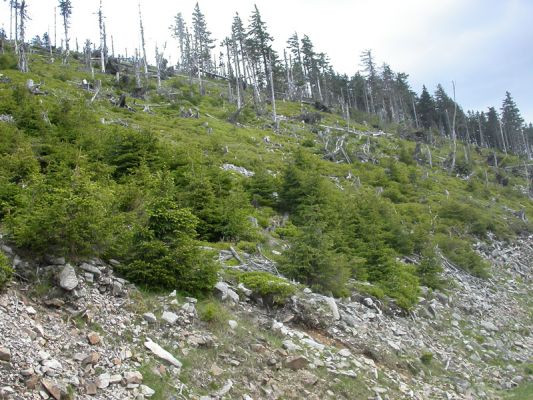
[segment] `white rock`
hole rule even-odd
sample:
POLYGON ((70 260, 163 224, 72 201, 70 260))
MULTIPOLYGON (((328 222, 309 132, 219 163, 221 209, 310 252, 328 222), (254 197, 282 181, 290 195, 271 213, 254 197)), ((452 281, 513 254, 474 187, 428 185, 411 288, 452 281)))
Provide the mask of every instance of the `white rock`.
POLYGON ((341 349, 337 354, 342 357, 350 357, 351 355, 351 354, 350 350, 346 349, 341 349))
POLYGON ((146 397, 150 397, 154 395, 155 393, 155 391, 149 387, 145 385, 140 385, 140 390, 143 396, 144 395, 146 397))
POLYGON ((163 313, 161 318, 165 321, 170 324, 174 324, 178 319, 178 315, 175 314, 175 313, 167 311, 163 312, 163 313))
POLYGON ((27 308, 26 306, 26 310, 27 314, 32 315, 33 315, 37 314, 37 311, 32 306, 28 306, 27 308))
POLYGON ((106 373, 99 375, 95 382, 97 387, 100 389, 102 389, 107 388, 110 384, 110 374, 106 373))
POLYGON ((340 320, 340 316, 337 305, 335 301, 332 297, 328 297, 327 296, 326 301, 331 310, 333 318, 336 320, 340 320))
POLYGON ((54 359, 49 359, 42 361, 42 365, 56 371, 60 371, 62 370, 62 366, 60 362, 58 360, 54 359))
POLYGON ((68 291, 72 291, 78 284, 78 280, 74 269, 71 265, 67 264, 62 270, 60 274, 59 279, 60 287, 68 291))
POLYGON ((302 343, 312 348, 316 349, 320 351, 324 350, 325 346, 324 345, 313 340, 308 338, 305 338, 301 340, 302 343))
POLYGON ((238 323, 234 320, 229 320, 228 323, 231 329, 234 330, 238 327, 238 323))
POLYGON ((85 270, 84 271, 95 275, 100 276, 102 273, 99 268, 93 265, 87 263, 83 263, 78 267, 83 270, 85 270))
POLYGON ((144 344, 150 351, 158 357, 170 363, 176 367, 181 369, 182 363, 178 360, 171 354, 149 338, 147 340, 144 344))

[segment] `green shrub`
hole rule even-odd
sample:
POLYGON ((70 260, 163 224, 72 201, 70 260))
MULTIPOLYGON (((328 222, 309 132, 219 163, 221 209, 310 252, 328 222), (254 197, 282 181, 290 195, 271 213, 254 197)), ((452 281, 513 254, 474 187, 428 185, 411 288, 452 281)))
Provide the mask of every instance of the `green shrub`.
POLYGON ((488 263, 485 261, 473 250, 469 241, 440 234, 441 235, 437 235, 437 242, 444 255, 455 265, 469 272, 475 276, 485 278, 489 276, 488 267, 488 263))
POLYGON ((201 320, 208 323, 221 325, 226 323, 229 319, 229 315, 227 311, 219 302, 212 300, 208 300, 206 301, 200 302, 197 308, 199 317, 201 320))
POLYGON ((18 67, 18 65, 16 57, 11 53, 8 53, 4 54, 0 54, 0 70, 5 70, 9 69, 16 70, 18 67))
POLYGON ((425 352, 421 355, 420 359, 423 364, 427 366, 431 365, 433 358, 433 353, 429 352, 425 352))
POLYGON ((238 276, 238 281, 261 297, 264 303, 269 306, 276 305, 283 305, 290 296, 294 294, 296 290, 295 286, 284 279, 275 276, 265 272, 247 272, 238 276))
POLYGON ((12 278, 13 274, 13 270, 6 255, 4 253, 0 252, 0 291, 12 278))

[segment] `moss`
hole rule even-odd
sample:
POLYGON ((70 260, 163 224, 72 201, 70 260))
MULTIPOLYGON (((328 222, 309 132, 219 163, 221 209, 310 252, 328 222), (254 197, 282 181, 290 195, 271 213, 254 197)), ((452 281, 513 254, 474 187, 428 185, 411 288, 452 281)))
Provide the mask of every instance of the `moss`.
POLYGON ((12 278, 13 274, 14 271, 9 262, 9 260, 5 254, 0 251, 0 290, 10 282, 12 278))
POLYGON ((239 275, 237 278, 239 282, 244 284, 244 286, 251 290, 262 298, 266 305, 281 305, 285 303, 288 298, 296 292, 296 287, 284 279, 265 272, 247 272, 239 275))

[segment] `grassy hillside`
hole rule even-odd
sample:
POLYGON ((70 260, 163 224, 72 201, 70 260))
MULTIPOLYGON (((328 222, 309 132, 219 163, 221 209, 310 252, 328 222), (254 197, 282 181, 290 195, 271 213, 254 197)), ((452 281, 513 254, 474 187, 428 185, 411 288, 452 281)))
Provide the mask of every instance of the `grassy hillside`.
POLYGON ((206 96, 200 96, 194 82, 179 76, 166 79, 160 89, 151 81, 144 83, 148 89, 144 98, 132 99, 133 78, 123 74, 117 83, 114 76, 96 74, 94 78, 74 61, 68 67, 35 54, 31 58, 31 72, 23 75, 15 70, 11 54, 0 55, 0 115, 5 116, 0 123, 0 214, 2 230, 13 244, 38 257, 51 254, 77 259, 90 255, 123 260, 120 273, 130 280, 155 288, 173 288, 196 294, 209 291, 216 281, 217 267, 208 248, 227 248, 229 243, 248 253, 260 251, 279 262, 279 272, 323 292, 343 296, 355 285, 379 297, 389 296, 405 309, 416 303, 419 286, 445 287, 438 274, 443 258, 477 276, 488 276, 485 264, 471 245, 490 234, 505 239, 531 229, 526 217, 533 218, 533 204, 526 194, 528 186, 520 158, 459 144, 455 171, 448 171, 450 147, 444 140, 438 147, 415 146, 416 133, 402 126, 380 126, 375 116, 360 114, 347 121, 338 114, 317 111, 310 105, 278 101, 277 112, 283 119, 275 132, 268 111, 258 116, 252 106, 246 106, 231 124, 228 120, 237 110, 227 99, 225 83, 208 80, 206 96), (327 157, 343 135, 345 155, 327 157), (255 173, 251 177, 221 168, 228 163, 255 173), (28 78, 33 80, 44 94, 34 95, 26 88, 28 78), (115 106, 123 93, 129 108, 115 106), (103 86, 94 100, 97 79, 103 86), (84 79, 92 85, 89 91, 82 83, 84 79), (496 155, 498 167, 491 166, 496 155))

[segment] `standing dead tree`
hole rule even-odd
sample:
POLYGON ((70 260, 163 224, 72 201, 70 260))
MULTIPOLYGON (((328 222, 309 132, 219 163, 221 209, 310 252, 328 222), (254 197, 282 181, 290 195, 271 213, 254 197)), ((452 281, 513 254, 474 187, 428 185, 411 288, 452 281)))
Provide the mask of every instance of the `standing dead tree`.
POLYGON ((26 27, 26 23, 29 18, 27 12, 27 8, 26 1, 22 0, 19 6, 19 15, 20 19, 19 26, 19 32, 20 46, 18 46, 18 67, 20 71, 25 73, 29 71, 28 63, 26 54, 25 33, 26 27))
POLYGON ((105 41, 106 43, 105 35, 105 31, 104 18, 102 8, 102 0, 100 0, 100 5, 98 13, 97 12, 98 17, 100 37, 100 54, 101 72, 104 73, 106 72, 106 62, 105 58, 106 51, 105 46, 106 48, 105 41))
POLYGON ((67 64, 70 50, 69 45, 69 40, 68 29, 70 24, 69 20, 72 14, 72 4, 70 0, 59 0, 59 4, 60 14, 63 18, 64 36, 64 41, 65 45, 63 53, 63 64, 67 64))

